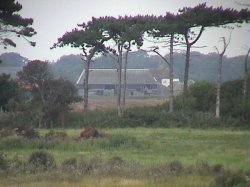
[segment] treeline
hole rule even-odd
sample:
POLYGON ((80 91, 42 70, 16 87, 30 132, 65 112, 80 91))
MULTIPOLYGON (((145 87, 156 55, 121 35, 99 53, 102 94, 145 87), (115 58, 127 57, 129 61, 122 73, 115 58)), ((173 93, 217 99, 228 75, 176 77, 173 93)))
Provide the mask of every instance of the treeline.
MULTIPOLYGON (((197 52, 192 52, 191 55, 190 75, 190 79, 193 79, 195 81, 207 80, 213 82, 217 81, 216 80, 218 59, 218 55, 215 53, 208 54, 208 55, 197 52)), ((80 55, 66 55, 68 56, 63 56, 52 65, 52 69, 56 76, 63 77, 71 81, 76 82, 83 69, 83 63, 80 55)), ((168 68, 164 62, 157 55, 149 56, 145 51, 138 51, 129 53, 128 62, 128 69, 140 69, 163 68, 168 68)), ((244 60, 244 56, 239 56, 235 57, 225 57, 224 59, 222 73, 222 82, 243 78, 244 60)), ((95 59, 91 64, 91 68, 96 69, 110 69, 117 68, 116 64, 112 58, 108 56, 102 56, 95 59)), ((181 53, 174 53, 174 72, 175 76, 179 77, 182 82, 183 80, 184 69, 185 63, 185 54, 181 53)), ((250 66, 250 61, 248 61, 248 66, 250 66)))
MULTIPOLYGON (((190 79, 193 79, 195 81, 207 80, 211 82, 215 82, 216 80, 218 57, 217 53, 206 54, 208 55, 197 52, 192 52, 191 54, 190 79)), ((73 83, 76 83, 83 69, 83 61, 80 55, 75 55, 65 55, 56 61, 49 64, 53 73, 55 77, 59 78, 60 77, 70 81, 73 83)), ((128 59, 128 69, 138 69, 165 68, 166 64, 158 56, 154 55, 149 56, 147 52, 143 51, 136 51, 130 53, 128 59)), ((222 82, 229 81, 238 79, 243 78, 244 56, 237 56, 235 57, 225 57, 224 59, 222 73, 222 82)), ((5 53, 0 56, 1 61, 0 68, 5 67, 4 72, 8 74, 8 67, 20 67, 25 65, 26 58, 21 56, 16 53, 5 53)), ((94 60, 91 64, 91 68, 96 69, 111 69, 116 68, 116 64, 111 56, 100 56, 94 60)), ((181 81, 183 81, 185 54, 181 53, 174 53, 174 72, 175 76, 179 77, 181 81)), ((250 67, 250 60, 248 60, 248 67, 250 67)))

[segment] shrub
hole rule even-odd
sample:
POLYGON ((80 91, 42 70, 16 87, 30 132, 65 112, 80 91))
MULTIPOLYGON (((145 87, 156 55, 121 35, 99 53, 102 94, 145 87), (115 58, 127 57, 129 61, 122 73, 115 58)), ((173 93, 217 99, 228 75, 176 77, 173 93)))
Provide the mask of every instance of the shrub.
POLYGON ((6 171, 4 170, 6 170, 8 166, 8 162, 6 158, 5 154, 0 152, 0 170, 6 171))
POLYGON ((28 160, 28 163, 35 167, 43 169, 47 169, 55 167, 55 161, 53 155, 46 151, 40 150, 33 152, 30 156, 28 160))
POLYGON ((19 155, 15 155, 9 159, 8 162, 9 163, 8 166, 9 172, 12 176, 15 175, 25 172, 27 168, 26 167, 26 163, 17 156, 19 155))
POLYGON ((30 139, 38 138, 40 137, 38 131, 37 131, 32 128, 18 127, 16 131, 17 133, 17 135, 22 136, 25 138, 30 139))
POLYGON ((242 174, 244 173, 238 172, 234 172, 227 170, 223 170, 223 172, 222 172, 215 177, 214 186, 217 187, 243 187, 247 186, 247 184, 246 177, 242 174))
POLYGON ((65 169, 74 170, 72 169, 77 169, 77 159, 75 158, 70 158, 68 159, 63 161, 61 165, 62 168, 65 169))
POLYGON ((170 173, 174 174, 175 175, 179 175, 183 173, 184 168, 181 162, 176 160, 173 161, 168 164, 168 165, 170 173))

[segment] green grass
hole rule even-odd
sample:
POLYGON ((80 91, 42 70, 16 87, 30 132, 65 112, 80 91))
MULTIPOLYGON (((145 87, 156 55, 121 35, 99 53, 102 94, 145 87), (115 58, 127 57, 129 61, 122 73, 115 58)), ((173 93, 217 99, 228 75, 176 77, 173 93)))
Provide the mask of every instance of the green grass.
MULTIPOLYGON (((179 160, 185 165, 194 165, 200 162, 205 161, 212 165, 215 164, 221 164, 226 168, 236 170, 242 169, 249 170, 249 145, 250 131, 236 131, 209 129, 205 130, 191 129, 174 129, 152 128, 119 128, 117 129, 102 129, 102 131, 112 135, 112 138, 104 138, 78 141, 74 140, 80 133, 81 129, 73 129, 65 130, 70 138, 69 140, 56 141, 47 141, 43 139, 33 140, 27 140, 17 137, 11 137, 0 139, 0 150, 10 157, 17 154, 22 159, 27 160, 28 156, 35 150, 40 149, 46 149, 54 155, 56 161, 59 163, 66 159, 74 157, 78 158, 89 159, 99 154, 103 159, 108 159, 115 156, 118 156, 126 160, 135 160, 144 165, 149 165, 169 162, 175 160, 179 160)), ((49 130, 39 130, 42 136, 49 130)))

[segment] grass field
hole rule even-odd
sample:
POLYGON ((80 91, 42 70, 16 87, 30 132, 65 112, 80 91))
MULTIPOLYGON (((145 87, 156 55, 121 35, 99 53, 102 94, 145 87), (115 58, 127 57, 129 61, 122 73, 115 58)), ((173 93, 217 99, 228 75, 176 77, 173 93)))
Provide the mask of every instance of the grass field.
MULTIPOLYGON (((105 133, 111 135, 111 137, 77 141, 75 138, 79 136, 81 129, 69 129, 64 131, 68 134, 68 138, 64 140, 44 140, 43 136, 49 131, 47 130, 39 130, 42 138, 34 140, 28 140, 15 136, 0 139, 0 150, 10 158, 16 155, 23 160, 27 160, 30 154, 35 150, 41 149, 49 151, 55 158, 58 165, 66 159, 73 158, 88 160, 97 156, 105 160, 115 157, 120 157, 121 159, 129 161, 134 160, 145 166, 154 166, 170 162, 176 160, 180 161, 185 166, 196 165, 204 161, 210 165, 221 164, 227 169, 235 171, 240 170, 249 171, 249 145, 250 131, 239 131, 209 129, 205 130, 191 129, 174 129, 152 128, 120 128, 118 129, 100 129, 105 133)), ((157 183, 153 181, 149 181, 142 179, 126 179, 118 177, 104 177, 97 180, 90 177, 76 180, 75 186, 134 186, 138 187, 143 186, 172 186, 193 186, 206 186, 213 181, 211 177, 193 174, 182 177, 172 177, 164 181, 157 183)), ((26 176, 15 180, 21 180, 25 185, 13 183, 9 179, 1 180, 0 185, 4 184, 8 186, 72 186, 71 182, 64 178, 58 181, 40 181, 40 183, 35 182, 34 177, 26 176)))
MULTIPOLYGON (((250 131, 212 130, 182 129, 140 128, 128 128, 124 129, 103 129, 102 131, 111 135, 111 138, 103 138, 80 141, 72 139, 77 137, 81 131, 80 129, 70 129, 66 131, 70 139, 59 141, 55 140, 50 141, 46 141, 42 139, 32 140, 32 141, 17 137, 9 137, 0 141, 0 150, 4 152, 8 155, 13 155, 17 154, 25 160, 31 152, 37 149, 45 149, 52 153, 58 162, 73 157, 82 157, 86 159, 89 159, 96 155, 99 155, 104 158, 110 158, 114 156, 118 156, 126 160, 136 160, 143 164, 161 163, 174 160, 178 160, 185 164, 195 164, 201 161, 206 161, 212 164, 222 164, 226 167, 233 169, 249 169, 249 143, 250 131)), ((40 130, 41 137, 49 130, 40 130)))

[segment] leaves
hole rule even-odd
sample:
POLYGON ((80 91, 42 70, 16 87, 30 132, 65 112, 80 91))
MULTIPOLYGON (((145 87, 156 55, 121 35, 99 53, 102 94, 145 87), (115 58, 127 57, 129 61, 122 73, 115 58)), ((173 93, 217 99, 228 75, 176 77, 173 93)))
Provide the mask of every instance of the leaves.
POLYGON ((15 47, 16 47, 15 41, 14 43, 11 39, 7 38, 4 38, 3 43, 5 47, 8 45, 15 47))
MULTIPOLYGON (((0 9, 0 25, 1 23, 0 31, 1 33, 12 34, 17 34, 17 37, 23 36, 24 37, 30 37, 37 33, 35 31, 32 27, 28 27, 33 24, 33 19, 31 18, 24 18, 15 12, 21 11, 20 10, 22 9, 22 5, 17 2, 14 2, 14 0, 1 0, 0 9)), ((4 48, 7 48, 8 45, 15 47, 17 45, 13 41, 7 38, 5 40, 1 39, 0 44, 4 45, 4 48)), ((34 42, 30 44, 34 47, 34 42)))

